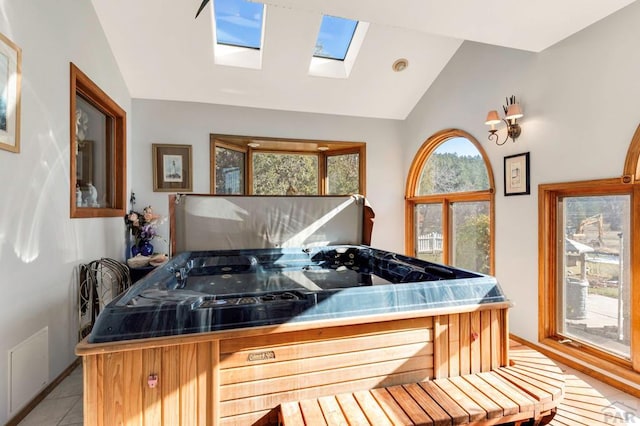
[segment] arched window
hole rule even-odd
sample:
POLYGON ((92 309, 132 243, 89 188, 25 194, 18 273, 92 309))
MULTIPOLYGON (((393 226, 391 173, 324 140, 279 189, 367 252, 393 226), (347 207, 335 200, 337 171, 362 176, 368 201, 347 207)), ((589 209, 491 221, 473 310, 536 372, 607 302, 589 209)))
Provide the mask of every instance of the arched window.
POLYGON ((494 273, 494 238, 493 234, 494 202, 494 181, 490 164, 482 148, 475 138, 462 130, 448 129, 435 134, 425 141, 415 157, 408 175, 406 191, 406 253, 419 258, 484 273, 494 273))

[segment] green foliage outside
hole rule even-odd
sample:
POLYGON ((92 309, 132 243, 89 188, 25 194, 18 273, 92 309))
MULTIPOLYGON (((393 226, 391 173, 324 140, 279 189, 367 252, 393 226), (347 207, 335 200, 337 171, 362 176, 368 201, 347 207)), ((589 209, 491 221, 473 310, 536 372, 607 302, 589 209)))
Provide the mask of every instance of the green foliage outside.
POLYGON ((359 154, 345 154, 343 155, 335 155, 328 157, 327 162, 328 194, 333 195, 339 195, 356 194, 360 193, 359 186, 359 154))
POLYGON ((318 193, 318 157, 314 155, 263 153, 254 153, 253 158, 253 193, 257 195, 314 195, 318 193))
POLYGON ((464 222, 457 230, 455 241, 455 266, 466 269, 483 273, 490 273, 490 220, 487 214, 469 215, 464 222))
POLYGON ((433 153, 429 158, 425 165, 419 182, 418 195, 424 195, 470 191, 485 190, 489 188, 488 177, 484 161, 480 155, 474 156, 463 156, 452 153, 433 153))

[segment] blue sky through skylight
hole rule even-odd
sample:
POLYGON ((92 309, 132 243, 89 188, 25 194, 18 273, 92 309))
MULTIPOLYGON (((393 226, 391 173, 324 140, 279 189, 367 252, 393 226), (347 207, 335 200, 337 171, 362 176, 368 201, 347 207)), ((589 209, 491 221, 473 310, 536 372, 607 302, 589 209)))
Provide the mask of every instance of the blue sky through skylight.
POLYGON ((257 49, 261 49, 261 40, 264 5, 261 3, 255 3, 242 0, 214 0, 214 7, 216 31, 217 43, 257 49))
POLYGON ((358 21, 324 15, 322 21, 316 44, 314 56, 344 61, 356 28, 358 21))

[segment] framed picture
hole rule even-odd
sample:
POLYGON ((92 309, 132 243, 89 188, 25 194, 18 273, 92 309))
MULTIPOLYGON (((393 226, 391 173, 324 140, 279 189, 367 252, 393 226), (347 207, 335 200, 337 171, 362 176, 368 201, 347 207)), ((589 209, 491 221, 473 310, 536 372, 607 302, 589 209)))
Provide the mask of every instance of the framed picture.
POLYGON ((188 192, 192 191, 192 149, 191 145, 153 144, 153 176, 154 186, 153 190, 159 192, 179 192, 183 191, 188 192))
POLYGON ((525 195, 530 194, 530 174, 529 170, 530 166, 529 156, 529 152, 515 155, 504 157, 504 196, 519 195, 525 195))
POLYGON ((2 34, 0 34, 0 149, 6 150, 17 153, 20 151, 20 110, 21 88, 21 49, 10 40, 2 34))

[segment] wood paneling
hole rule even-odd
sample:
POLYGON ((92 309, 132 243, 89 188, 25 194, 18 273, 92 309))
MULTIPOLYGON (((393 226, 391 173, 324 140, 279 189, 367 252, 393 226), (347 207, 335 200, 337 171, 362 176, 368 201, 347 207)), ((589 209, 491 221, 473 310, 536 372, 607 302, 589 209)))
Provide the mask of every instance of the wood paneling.
MULTIPOLYGON (((311 412, 337 419, 357 414, 341 414, 344 407, 394 399, 391 393, 358 393, 389 386, 397 398, 423 398, 416 386, 402 387, 406 383, 417 383, 434 378, 436 369, 444 379, 464 371, 502 363, 504 339, 500 319, 506 315, 506 307, 467 313, 448 313, 442 315, 327 327, 310 327, 306 330, 294 325, 289 332, 286 326, 270 328, 268 332, 256 335, 245 331, 208 333, 208 340, 201 334, 171 339, 143 340, 138 348, 130 341, 121 343, 122 350, 118 351, 118 342, 103 346, 83 343, 86 425, 172 425, 265 424, 275 421, 276 407, 283 402, 319 398, 311 412), (349 398, 322 398, 322 396, 354 393, 349 398), (157 386, 151 387, 148 383, 150 376, 157 376, 157 386), (100 351, 108 346, 109 352, 100 351)), ((376 416, 376 409, 372 408, 367 415, 376 416)), ((520 370, 513 374, 527 374, 520 370)))

